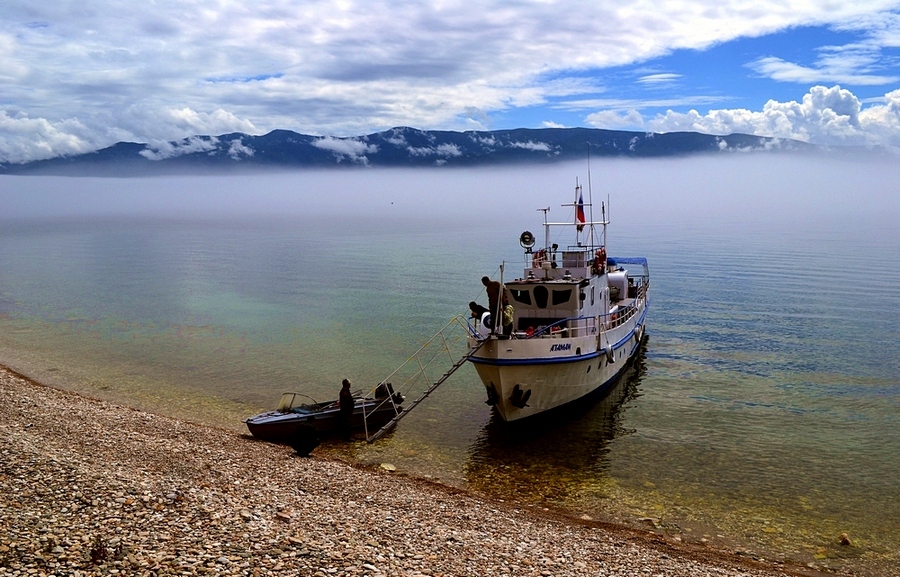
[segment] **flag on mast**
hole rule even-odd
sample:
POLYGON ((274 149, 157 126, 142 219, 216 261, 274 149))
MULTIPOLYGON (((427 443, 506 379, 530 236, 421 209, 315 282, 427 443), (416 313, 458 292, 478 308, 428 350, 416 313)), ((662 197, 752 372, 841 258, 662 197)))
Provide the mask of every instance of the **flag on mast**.
POLYGON ((579 199, 576 211, 577 229, 580 233, 583 229, 586 221, 585 217, 583 199, 583 195, 579 192, 579 199))

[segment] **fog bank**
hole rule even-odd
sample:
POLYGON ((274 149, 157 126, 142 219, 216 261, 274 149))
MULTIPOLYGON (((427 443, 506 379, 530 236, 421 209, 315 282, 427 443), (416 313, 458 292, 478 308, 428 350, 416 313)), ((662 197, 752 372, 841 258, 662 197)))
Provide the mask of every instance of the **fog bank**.
POLYGON ((638 226, 647 221, 689 224, 693 222, 715 220, 726 226, 754 223, 816 220, 865 222, 871 228, 893 227, 900 212, 896 183, 900 181, 900 166, 892 160, 786 155, 738 155, 679 159, 651 160, 598 160, 554 165, 458 169, 359 169, 217 176, 193 176, 130 178, 0 176, 0 220, 113 217, 233 219, 246 217, 359 216, 433 219, 469 217, 483 221, 488 228, 492 222, 540 223, 537 208, 551 206, 551 220, 571 219, 572 210, 559 205, 573 201, 576 178, 582 185, 586 203, 593 197, 594 219, 599 219, 599 202, 609 199, 613 222, 622 226, 638 226))

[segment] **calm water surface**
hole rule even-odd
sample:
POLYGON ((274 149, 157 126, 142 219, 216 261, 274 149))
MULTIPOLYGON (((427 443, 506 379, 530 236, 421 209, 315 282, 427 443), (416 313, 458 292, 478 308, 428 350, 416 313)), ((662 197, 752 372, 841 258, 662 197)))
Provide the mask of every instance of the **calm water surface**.
MULTIPOLYGON (((654 212, 658 196, 623 202, 610 230, 611 254, 649 257, 653 291, 646 348, 612 393, 527 427, 498 423, 484 403, 484 390, 470 366, 461 370, 382 441, 320 448, 366 463, 389 462, 405 471, 496 496, 647 527, 692 541, 704 539, 757 554, 826 566, 874 567, 889 574, 900 560, 900 390, 897 339, 900 322, 900 235, 892 225, 896 201, 879 210, 821 210, 815 199, 793 197, 791 209, 772 218, 750 218, 739 208, 712 220, 705 200, 684 195, 685 208, 654 212), (850 549, 836 542, 844 531, 854 540, 850 549)), ((389 374, 471 300, 484 300, 479 279, 507 259, 513 276, 520 260, 517 237, 524 228, 539 232, 537 207, 568 201, 568 186, 557 186, 554 199, 529 193, 527 208, 489 225, 480 211, 359 214, 187 214, 86 211, 73 216, 26 214, 0 220, 0 361, 45 382, 138 407, 242 431, 241 418, 273 405, 283 390, 302 390, 320 398, 334 397, 344 376, 365 389, 389 374)), ((128 182, 81 181, 78 186, 114 188, 128 182)), ((493 187, 469 193, 489 197, 493 187)))

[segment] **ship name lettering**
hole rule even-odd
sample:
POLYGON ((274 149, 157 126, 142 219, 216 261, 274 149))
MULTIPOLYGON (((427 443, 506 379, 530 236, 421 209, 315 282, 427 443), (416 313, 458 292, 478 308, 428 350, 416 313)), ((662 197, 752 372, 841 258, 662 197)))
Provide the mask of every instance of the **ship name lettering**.
POLYGON ((563 344, 555 344, 551 346, 550 350, 551 352, 558 351, 564 351, 571 350, 571 343, 565 343, 563 344))

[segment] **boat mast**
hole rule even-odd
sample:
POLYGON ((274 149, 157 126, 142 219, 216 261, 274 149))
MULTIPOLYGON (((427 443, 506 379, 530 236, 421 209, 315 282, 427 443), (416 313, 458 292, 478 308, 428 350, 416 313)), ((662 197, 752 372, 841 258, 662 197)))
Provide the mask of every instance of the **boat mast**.
POLYGON ((540 208, 536 210, 543 212, 543 217, 545 233, 545 240, 543 246, 544 250, 548 252, 549 257, 550 239, 550 224, 548 221, 548 214, 550 210, 549 206, 546 208, 540 208))

